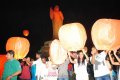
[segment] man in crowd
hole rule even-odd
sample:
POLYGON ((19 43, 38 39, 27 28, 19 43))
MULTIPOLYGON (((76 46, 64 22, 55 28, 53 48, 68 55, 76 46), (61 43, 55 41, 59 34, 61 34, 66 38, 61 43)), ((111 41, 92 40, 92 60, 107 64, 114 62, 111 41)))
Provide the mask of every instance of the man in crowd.
POLYGON ((36 58, 37 60, 32 62, 34 63, 31 65, 36 65, 36 71, 35 75, 37 79, 38 80, 40 79, 40 75, 41 71, 40 73, 41 69, 41 63, 42 65, 41 57, 41 53, 39 52, 36 53, 36 58))
POLYGON ((18 62, 15 58, 14 60, 14 51, 13 50, 9 50, 8 52, 7 50, 7 55, 6 56, 8 61, 5 63, 4 67, 4 71, 2 76, 2 80, 17 80, 17 76, 21 73, 21 67, 19 61, 18 62))
POLYGON ((99 53, 97 49, 94 47, 92 49, 91 55, 92 53, 92 60, 91 61, 94 67, 94 74, 95 80, 111 80, 110 77, 110 71, 111 67, 109 65, 108 67, 108 63, 110 65, 109 61, 108 61, 105 59, 107 54, 107 52, 103 51, 99 53))

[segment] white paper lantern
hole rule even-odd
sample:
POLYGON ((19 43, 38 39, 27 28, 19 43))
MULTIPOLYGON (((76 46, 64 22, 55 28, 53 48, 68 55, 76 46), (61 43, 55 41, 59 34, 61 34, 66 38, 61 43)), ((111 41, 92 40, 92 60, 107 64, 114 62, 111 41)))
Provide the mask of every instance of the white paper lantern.
POLYGON ((113 50, 117 48, 120 48, 120 20, 110 19, 101 19, 97 20, 94 24, 92 28, 91 34, 92 36, 92 40, 95 46, 98 50, 113 50))
POLYGON ((79 23, 69 23, 71 24, 66 24, 62 26, 59 30, 59 39, 62 45, 66 50, 71 51, 76 51, 82 49, 85 45, 87 37, 85 29, 83 25, 79 23))
POLYGON ((67 57, 67 52, 61 45, 59 41, 60 40, 54 39, 56 40, 53 40, 50 46, 50 51, 49 49, 50 53, 49 51, 50 55, 50 58, 53 64, 60 64, 64 63, 64 62, 67 57))

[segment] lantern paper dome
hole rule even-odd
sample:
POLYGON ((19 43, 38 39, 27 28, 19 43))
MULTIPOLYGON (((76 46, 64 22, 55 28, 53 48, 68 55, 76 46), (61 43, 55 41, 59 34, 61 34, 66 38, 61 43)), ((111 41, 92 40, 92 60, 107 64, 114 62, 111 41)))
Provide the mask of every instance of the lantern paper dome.
POLYGON ((10 50, 14 50, 15 54, 14 58, 17 59, 22 59, 27 55, 29 51, 30 45, 29 41, 25 38, 19 37, 12 37, 8 39, 6 45, 6 51, 10 50))
POLYGON ((78 23, 69 23, 71 24, 66 24, 62 26, 59 30, 59 39, 62 45, 66 50, 71 51, 75 51, 83 49, 85 45, 87 38, 86 32, 84 26, 82 24, 78 23))
POLYGON ((24 36, 28 36, 29 34, 29 30, 23 30, 23 34, 24 36))
POLYGON ((120 48, 120 20, 112 19, 107 19, 103 18, 105 19, 100 19, 95 22, 92 28, 91 34, 92 36, 92 40, 95 46, 98 50, 113 50, 119 48, 120 48))
POLYGON ((50 46, 50 50, 49 51, 51 62, 54 64, 60 64, 64 63, 64 62, 67 57, 67 52, 61 45, 59 41, 60 40, 54 39, 56 40, 53 40, 50 46))

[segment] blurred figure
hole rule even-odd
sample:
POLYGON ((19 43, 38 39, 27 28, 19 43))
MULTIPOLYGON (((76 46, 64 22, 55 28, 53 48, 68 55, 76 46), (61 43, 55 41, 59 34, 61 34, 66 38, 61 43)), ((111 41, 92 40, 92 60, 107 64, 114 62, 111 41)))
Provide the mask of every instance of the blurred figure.
POLYGON ((58 68, 58 80, 69 80, 68 74, 68 70, 67 70, 69 62, 70 64, 69 58, 67 58, 64 63, 59 65, 58 68))
POLYGON ((84 47, 84 52, 87 53, 85 54, 89 56, 89 59, 87 63, 87 71, 89 78, 89 80, 95 80, 94 77, 93 65, 90 60, 92 57, 91 57, 89 53, 88 55, 88 48, 86 47, 84 47))
POLYGON ((49 56, 48 67, 48 76, 49 80, 57 80, 58 76, 58 72, 57 65, 53 64, 51 61, 50 57, 49 56))
POLYGON ((59 6, 57 5, 53 8, 55 9, 50 8, 50 19, 52 20, 53 32, 53 36, 54 40, 56 38, 58 38, 58 32, 60 27, 62 26, 63 22, 64 19, 63 14, 59 9, 59 6))
POLYGON ((73 72, 73 65, 74 64, 70 63, 68 65, 68 72, 69 80, 72 80, 73 72))
POLYGON ((48 77, 48 65, 46 60, 48 59, 44 56, 41 56, 41 59, 42 63, 40 67, 41 71, 40 69, 40 80, 49 80, 48 77))
POLYGON ((31 66, 30 57, 26 57, 28 58, 24 58, 22 62, 21 61, 22 72, 20 76, 20 80, 31 80, 31 75, 30 70, 31 66))
POLYGON ((21 73, 21 67, 19 61, 18 62, 15 58, 14 60, 14 51, 13 50, 9 50, 8 52, 7 50, 7 55, 6 56, 8 61, 5 63, 4 67, 4 71, 2 76, 2 80, 17 80, 17 76, 21 73))
POLYGON ((110 59, 110 60, 113 66, 114 65, 119 66, 117 74, 118 77, 117 80, 120 80, 120 55, 119 51, 117 56, 116 52, 117 54, 117 50, 114 50, 113 55, 114 53, 114 55, 117 60, 116 63, 112 58, 112 57, 110 53, 112 52, 110 51, 108 52, 110 59))
MULTIPOLYGON (((31 66, 31 80, 36 80, 36 75, 35 77, 36 71, 36 64, 35 64, 31 66)), ((34 59, 31 59, 31 63, 35 62, 34 61, 34 59)))
MULTIPOLYGON (((117 80, 117 66, 113 65, 112 64, 110 60, 109 55, 106 56, 106 60, 107 60, 111 63, 111 67, 112 67, 110 71, 111 73, 110 74, 111 80, 117 80)), ((113 60, 115 61, 115 58, 113 54, 110 54, 113 60)), ((112 52, 111 51, 111 53, 112 53, 112 52)))
POLYGON ((33 61, 32 65, 36 65, 36 71, 35 75, 37 79, 38 80, 40 79, 40 75, 41 71, 40 73, 42 61, 41 60, 41 55, 40 57, 41 53, 39 52, 36 53, 36 59, 38 60, 34 61, 33 61))

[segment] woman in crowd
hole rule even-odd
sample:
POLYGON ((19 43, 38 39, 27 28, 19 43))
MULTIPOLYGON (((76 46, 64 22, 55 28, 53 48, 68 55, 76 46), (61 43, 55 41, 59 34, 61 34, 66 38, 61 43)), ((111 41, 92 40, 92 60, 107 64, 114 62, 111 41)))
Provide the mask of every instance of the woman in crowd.
MULTIPOLYGON (((76 80, 89 80, 87 70, 87 64, 89 60, 88 55, 87 57, 86 53, 84 49, 81 51, 77 52, 78 54, 78 56, 76 60, 72 61, 71 57, 69 56, 71 63, 74 63, 74 71, 76 75, 76 80)), ((69 53, 69 55, 70 55, 70 54, 69 53)))
POLYGON ((28 58, 24 58, 21 64, 22 70, 22 72, 20 76, 20 80, 31 80, 31 76, 30 69, 31 66, 30 57, 26 57, 28 58))

